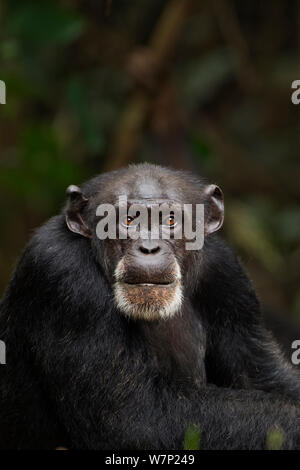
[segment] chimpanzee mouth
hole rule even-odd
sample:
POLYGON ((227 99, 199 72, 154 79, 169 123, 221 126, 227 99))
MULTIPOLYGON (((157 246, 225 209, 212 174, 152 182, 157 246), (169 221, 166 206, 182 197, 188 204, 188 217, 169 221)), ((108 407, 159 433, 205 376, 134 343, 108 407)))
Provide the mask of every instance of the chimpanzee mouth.
POLYGON ((176 280, 172 281, 168 281, 150 282, 131 282, 123 281, 123 284, 130 286, 137 287, 155 287, 153 288, 160 287, 164 288, 171 287, 175 287, 178 281, 176 280))
POLYGON ((141 272, 125 267, 123 259, 119 263, 115 271, 114 296, 117 307, 127 316, 135 319, 152 320, 169 318, 180 311, 183 298, 183 294, 180 269, 177 261, 174 264, 173 270, 169 269, 164 272, 158 272, 157 268, 153 273, 145 269, 141 272))
POLYGON ((180 280, 178 279, 172 282, 162 283, 129 283, 122 281, 117 281, 114 286, 116 304, 125 315, 136 319, 153 320, 163 318, 169 318, 179 311, 182 301, 182 288, 180 280))

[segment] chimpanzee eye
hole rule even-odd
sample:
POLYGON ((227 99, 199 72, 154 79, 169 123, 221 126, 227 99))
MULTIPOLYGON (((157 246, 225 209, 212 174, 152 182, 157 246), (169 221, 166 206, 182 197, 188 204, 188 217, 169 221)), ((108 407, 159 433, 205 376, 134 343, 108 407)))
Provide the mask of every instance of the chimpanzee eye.
POLYGON ((166 225, 170 227, 174 227, 175 225, 175 219, 174 214, 169 215, 171 216, 166 217, 164 221, 164 225, 166 225))
POLYGON ((125 225, 128 226, 130 226, 132 223, 134 219, 133 217, 129 216, 127 216, 125 221, 125 225))

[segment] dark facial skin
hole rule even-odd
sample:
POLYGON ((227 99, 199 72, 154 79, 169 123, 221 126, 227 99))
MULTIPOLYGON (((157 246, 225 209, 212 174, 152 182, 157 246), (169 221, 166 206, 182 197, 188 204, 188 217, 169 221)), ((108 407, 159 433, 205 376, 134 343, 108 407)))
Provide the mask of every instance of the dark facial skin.
MULTIPOLYGON (((82 190, 75 186, 68 187, 69 202, 66 214, 67 224, 70 230, 85 237, 91 238, 93 248, 99 259, 109 260, 103 268, 110 283, 115 286, 115 300, 124 313, 146 319, 150 319, 173 315, 181 307, 180 299, 186 286, 192 287, 192 283, 188 278, 188 267, 200 255, 199 251, 186 250, 186 240, 184 233, 180 240, 175 238, 176 227, 170 227, 170 239, 162 239, 162 232, 171 221, 160 219, 160 239, 151 239, 151 208, 163 204, 170 207, 174 204, 181 209, 193 200, 193 211, 196 203, 205 205, 205 236, 221 228, 223 220, 223 196, 221 190, 215 185, 203 185, 191 177, 191 181, 176 181, 175 175, 169 176, 167 169, 164 174, 152 172, 146 178, 144 173, 139 181, 137 174, 132 179, 129 168, 123 175, 117 187, 113 183, 106 186, 106 192, 101 193, 101 188, 96 196, 89 197, 82 190), (129 208, 132 204, 142 205, 147 209, 149 217, 149 231, 136 240, 130 238, 120 239, 118 231, 116 240, 99 240, 96 234, 96 224, 100 219, 95 217, 97 205, 105 203, 113 204, 119 216, 118 200, 120 196, 126 196, 129 208)), ((130 217, 126 222, 120 220, 120 230, 126 232, 135 221, 130 217)))

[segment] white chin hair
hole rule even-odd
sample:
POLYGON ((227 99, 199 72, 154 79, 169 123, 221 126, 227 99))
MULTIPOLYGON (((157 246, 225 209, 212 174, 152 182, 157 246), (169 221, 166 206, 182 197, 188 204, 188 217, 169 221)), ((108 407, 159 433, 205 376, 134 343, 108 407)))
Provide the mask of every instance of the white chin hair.
POLYGON ((114 284, 114 293, 117 306, 126 316, 137 319, 149 320, 167 319, 173 316, 180 311, 183 297, 181 284, 179 280, 173 288, 156 287, 154 286, 151 288, 158 291, 155 296, 147 299, 148 295, 143 295, 143 288, 138 286, 129 286, 119 281, 114 284), (159 289, 165 289, 165 295, 159 295, 159 289))

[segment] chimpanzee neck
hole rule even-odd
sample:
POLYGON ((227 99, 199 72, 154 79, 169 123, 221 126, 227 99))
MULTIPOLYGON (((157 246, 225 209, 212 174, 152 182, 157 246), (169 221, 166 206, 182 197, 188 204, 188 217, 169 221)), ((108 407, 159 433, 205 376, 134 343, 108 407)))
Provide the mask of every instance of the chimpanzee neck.
POLYGON ((184 303, 182 311, 170 319, 150 322, 142 322, 141 327, 150 353, 156 357, 156 363, 160 372, 165 378, 175 382, 177 386, 181 383, 191 382, 201 384, 206 383, 206 377, 204 365, 204 359, 206 343, 206 337, 204 329, 200 321, 196 316, 190 304, 184 303))

